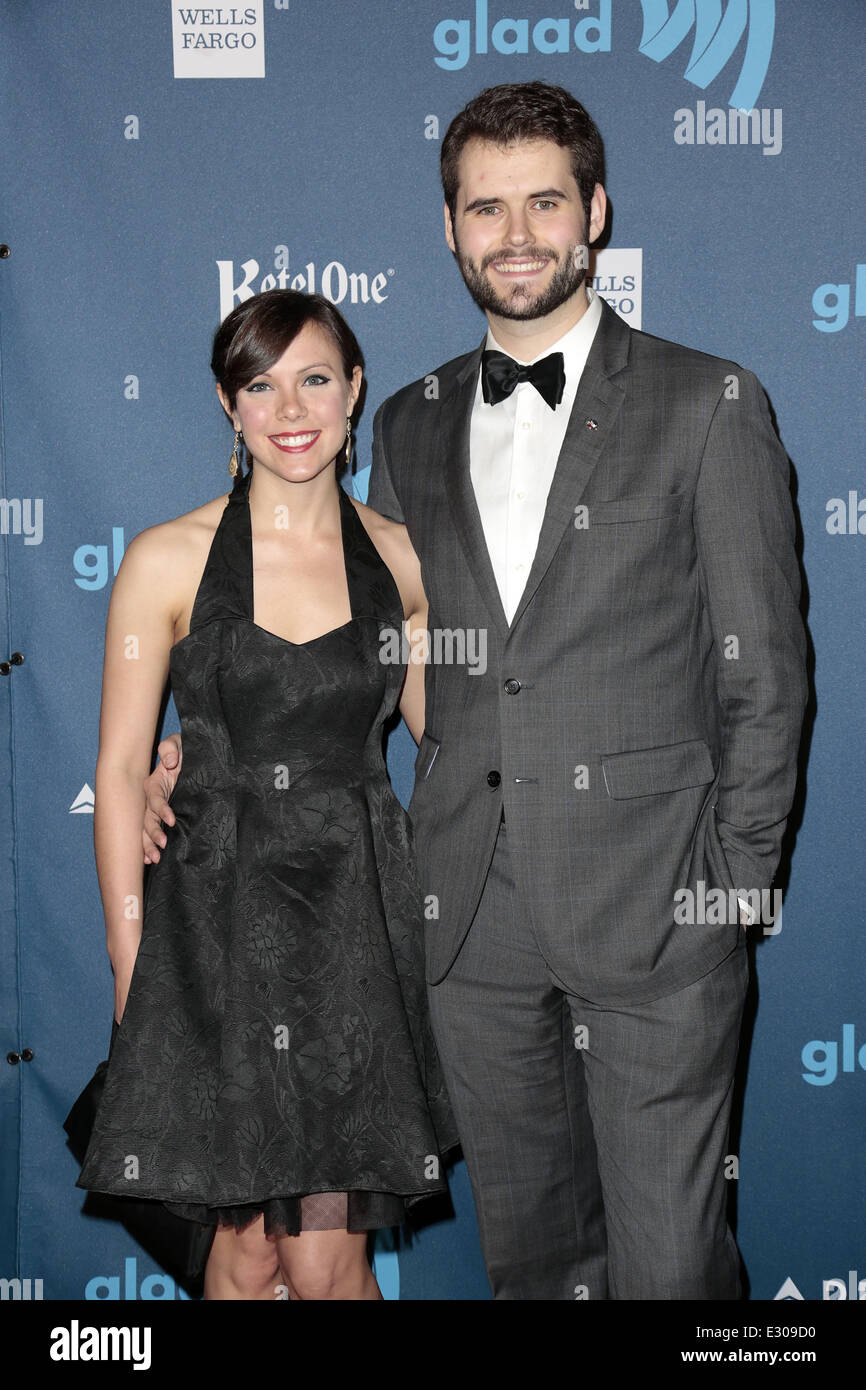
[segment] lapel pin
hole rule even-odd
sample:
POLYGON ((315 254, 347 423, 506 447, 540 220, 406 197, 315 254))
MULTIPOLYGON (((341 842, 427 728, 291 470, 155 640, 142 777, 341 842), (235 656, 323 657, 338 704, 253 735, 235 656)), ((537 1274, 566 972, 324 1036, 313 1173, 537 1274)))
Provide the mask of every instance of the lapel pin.
POLYGON ((587 428, 591 430, 596 430, 598 427, 598 423, 595 419, 591 418, 587 418, 584 423, 587 428))

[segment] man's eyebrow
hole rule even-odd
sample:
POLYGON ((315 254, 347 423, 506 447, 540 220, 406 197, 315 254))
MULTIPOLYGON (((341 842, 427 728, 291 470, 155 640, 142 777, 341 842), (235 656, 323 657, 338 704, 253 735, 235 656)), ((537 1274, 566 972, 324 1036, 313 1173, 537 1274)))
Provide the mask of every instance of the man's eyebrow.
MULTIPOLYGON (((501 197, 491 196, 477 198, 468 204, 464 210, 467 213, 483 207, 500 203, 504 201, 501 197)), ((529 201, 544 198, 554 198, 567 199, 568 195, 564 190, 553 188, 531 193, 528 197, 529 201)))

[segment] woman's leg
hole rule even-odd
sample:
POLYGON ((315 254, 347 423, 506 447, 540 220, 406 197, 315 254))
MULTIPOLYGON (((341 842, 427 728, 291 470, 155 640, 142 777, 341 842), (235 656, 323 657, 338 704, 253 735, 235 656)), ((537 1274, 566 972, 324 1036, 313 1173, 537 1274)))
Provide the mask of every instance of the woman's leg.
POLYGON ((304 1230, 298 1235, 288 1235, 277 1238, 278 1258, 283 1277, 293 1300, 381 1300, 382 1296, 367 1259, 367 1232, 353 1233, 337 1230, 304 1230))
POLYGON ((276 1242, 264 1235, 264 1218, 261 1214, 251 1225, 240 1231, 230 1226, 217 1228, 205 1273, 204 1300, 251 1300, 272 1301, 280 1297, 279 1286, 286 1282, 281 1273, 276 1242))

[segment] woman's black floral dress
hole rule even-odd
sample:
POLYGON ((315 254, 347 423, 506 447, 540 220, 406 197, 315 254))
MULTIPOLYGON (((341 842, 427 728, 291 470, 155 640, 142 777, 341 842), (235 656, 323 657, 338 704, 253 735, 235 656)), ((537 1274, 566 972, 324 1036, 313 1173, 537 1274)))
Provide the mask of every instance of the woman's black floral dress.
POLYGON ((178 822, 148 882, 142 937, 124 1016, 114 1039, 104 1093, 78 1187, 164 1201, 181 1216, 242 1226, 264 1211, 267 1232, 293 1234, 304 1228, 301 1199, 312 1193, 348 1193, 348 1230, 359 1230, 402 1222, 407 1206, 444 1189, 440 1154, 457 1140, 429 1023, 424 982, 422 901, 412 867, 410 825, 387 780, 381 731, 398 698, 405 668, 379 658, 395 646, 383 642, 384 630, 402 629, 402 605, 394 582, 347 496, 340 490, 343 547, 352 614, 350 622, 305 644, 290 644, 253 622, 252 547, 247 475, 236 483, 216 532, 194 606, 190 634, 171 650, 171 681, 183 734, 183 768, 172 802, 178 822))

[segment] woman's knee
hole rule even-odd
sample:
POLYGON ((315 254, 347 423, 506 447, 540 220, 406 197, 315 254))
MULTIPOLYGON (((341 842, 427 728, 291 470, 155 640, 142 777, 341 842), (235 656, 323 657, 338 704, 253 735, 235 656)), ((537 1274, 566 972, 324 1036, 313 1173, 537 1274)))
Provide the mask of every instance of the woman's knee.
POLYGON ((313 1301, 363 1298, 369 1292, 368 1287, 374 1280, 366 1255, 366 1236, 339 1232, 322 1232, 288 1236, 280 1241, 279 1259, 284 1275, 298 1299, 313 1301))
POLYGON ((246 1230, 237 1231, 232 1228, 218 1228, 207 1265, 207 1281, 218 1279, 228 1281, 244 1296, 262 1297, 271 1285, 275 1292, 281 1281, 280 1265, 276 1245, 264 1235, 263 1220, 246 1230))

